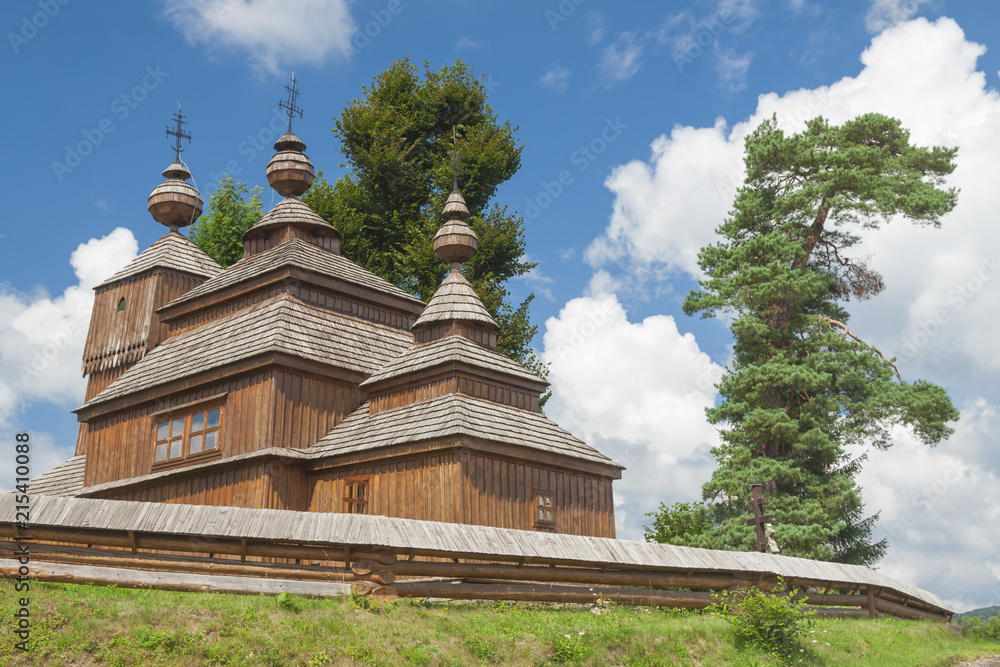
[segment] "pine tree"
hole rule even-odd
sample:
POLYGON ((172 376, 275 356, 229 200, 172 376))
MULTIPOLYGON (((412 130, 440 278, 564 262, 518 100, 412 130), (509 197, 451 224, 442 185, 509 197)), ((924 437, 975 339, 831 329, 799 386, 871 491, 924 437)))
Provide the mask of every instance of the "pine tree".
POLYGON ((924 381, 903 382, 893 362, 850 329, 844 302, 872 298, 885 288, 882 278, 864 259, 851 255, 859 228, 877 228, 896 216, 936 228, 957 202, 957 190, 943 188, 945 177, 953 171, 956 149, 915 147, 898 120, 872 113, 835 127, 822 118, 813 119, 801 133, 786 136, 772 117, 746 138, 745 150, 746 177, 727 220, 716 230, 723 240, 702 249, 698 258, 706 277, 683 304, 686 314, 729 315, 735 343, 734 357, 718 387, 722 402, 706 411, 710 422, 720 425, 722 444, 712 451, 719 465, 702 491, 711 508, 711 526, 688 541, 694 546, 746 550, 754 545, 753 529, 745 524, 751 483, 774 482, 766 511, 774 516, 778 541, 785 555, 871 565, 885 554, 885 541, 871 543, 875 515, 867 518, 855 478, 864 459, 849 459, 845 447, 860 444, 888 448, 890 428, 904 424, 923 442, 932 446, 948 436, 958 415, 944 389, 924 381))

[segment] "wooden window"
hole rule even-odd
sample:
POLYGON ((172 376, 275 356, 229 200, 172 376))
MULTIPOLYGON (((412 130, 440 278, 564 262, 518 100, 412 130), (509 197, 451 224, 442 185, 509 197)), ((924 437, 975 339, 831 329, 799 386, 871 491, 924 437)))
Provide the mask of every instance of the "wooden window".
POLYGON ((117 310, 119 312, 121 312, 125 310, 126 302, 126 300, 123 296, 118 303, 117 310))
POLYGON ((345 513, 368 514, 368 509, 370 486, 370 477, 352 478, 346 480, 345 493, 344 499, 345 503, 345 513))
POLYGON ((535 499, 534 510, 534 525, 536 530, 550 532, 554 532, 555 518, 554 494, 550 491, 546 490, 536 490, 534 494, 535 499))
POLYGON ((201 407, 192 412, 157 416, 155 430, 154 467, 166 467, 214 457, 220 455, 221 437, 224 410, 221 405, 201 407))

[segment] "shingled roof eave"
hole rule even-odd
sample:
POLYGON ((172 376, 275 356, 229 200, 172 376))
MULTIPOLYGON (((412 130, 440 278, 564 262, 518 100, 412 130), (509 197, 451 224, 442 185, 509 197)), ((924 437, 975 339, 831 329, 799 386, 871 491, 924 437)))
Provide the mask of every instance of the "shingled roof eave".
POLYGON ((221 273, 225 270, 188 239, 178 232, 169 231, 140 253, 124 267, 108 278, 93 287, 94 291, 104 289, 153 269, 160 268, 209 279, 221 273), (180 253, 187 253, 190 263, 179 262, 180 253))
MULTIPOLYGON (((287 294, 277 295, 248 308, 235 312, 169 339, 148 354, 98 394, 72 412, 80 415, 101 404, 144 392, 259 356, 268 354, 281 353, 351 372, 368 375, 378 367, 374 364, 366 368, 356 365, 350 366, 334 357, 320 357, 304 354, 301 348, 287 341, 274 341, 259 345, 244 354, 222 359, 215 363, 192 366, 189 372, 176 372, 163 379, 122 392, 120 383, 130 381, 138 374, 147 373, 150 366, 158 361, 165 355, 175 353, 193 339, 200 337, 213 338, 217 332, 243 319, 260 320, 255 315, 268 310, 290 309, 317 317, 326 318, 342 324, 350 323, 359 329, 374 329, 384 335, 384 339, 397 339, 400 350, 412 344, 412 336, 402 330, 341 313, 327 310, 306 304, 287 294)), ((233 340, 224 336, 219 336, 210 344, 231 351, 233 340)), ((246 329, 243 336, 260 338, 261 329, 246 329)), ((289 332, 288 321, 277 319, 279 328, 289 332)))

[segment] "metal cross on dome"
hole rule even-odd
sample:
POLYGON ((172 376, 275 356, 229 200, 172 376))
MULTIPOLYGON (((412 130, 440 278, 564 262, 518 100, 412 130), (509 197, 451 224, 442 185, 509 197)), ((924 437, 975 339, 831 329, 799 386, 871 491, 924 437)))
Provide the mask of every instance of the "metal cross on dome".
POLYGON ((289 118, 288 127, 288 133, 291 133, 291 125, 292 119, 296 114, 301 118, 303 113, 302 109, 296 105, 296 99, 299 93, 296 87, 296 79, 293 71, 292 76, 291 85, 285 85, 285 88, 288 92, 288 101, 279 101, 279 106, 284 109, 289 118))
POLYGON ((176 123, 176 130, 171 130, 170 126, 167 126, 166 131, 167 136, 175 136, 174 148, 176 153, 176 160, 180 160, 180 153, 183 152, 182 144, 182 140, 186 140, 191 141, 191 137, 190 133, 184 133, 183 128, 185 122, 179 102, 178 103, 178 111, 174 116, 172 120, 176 123))

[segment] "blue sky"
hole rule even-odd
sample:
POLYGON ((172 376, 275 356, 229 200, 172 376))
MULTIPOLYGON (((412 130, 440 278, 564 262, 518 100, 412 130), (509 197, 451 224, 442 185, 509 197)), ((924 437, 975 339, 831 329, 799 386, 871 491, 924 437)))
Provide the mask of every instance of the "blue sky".
POLYGON ((619 535, 635 539, 657 501, 693 500, 713 467, 708 451, 718 436, 703 420, 731 340, 723 322, 685 317, 679 305, 699 274, 693 257, 722 219, 740 178, 741 137, 772 112, 790 131, 820 113, 840 122, 868 110, 896 115, 913 130, 915 142, 959 145, 961 204, 940 231, 899 225, 866 236, 863 250, 883 272, 890 287, 873 302, 853 305, 855 331, 901 359, 904 376, 945 384, 964 414, 958 434, 934 450, 921 449, 903 432, 890 452, 874 453, 862 481, 871 511, 883 511, 880 530, 894 541, 883 570, 932 590, 961 607, 1000 603, 1000 537, 981 528, 1000 515, 1000 455, 995 450, 1000 359, 993 344, 999 295, 995 254, 1000 236, 990 223, 999 202, 985 175, 996 172, 1000 5, 989 1, 861 0, 846 3, 797 0, 715 0, 618 4, 592 0, 485 2, 208 0, 86 3, 75 0, 6 2, 0 11, 6 124, 5 213, 0 240, 0 434, 29 429, 39 443, 38 466, 48 468, 71 454, 84 384, 78 369, 89 311, 89 289, 166 231, 146 213, 146 199, 172 156, 164 131, 180 100, 194 140, 183 155, 205 200, 223 172, 265 187, 265 208, 276 202, 264 176, 286 82, 294 70, 306 116, 294 123, 312 161, 332 181, 344 160, 329 128, 346 103, 397 57, 440 67, 460 58, 485 77, 498 118, 511 120, 524 147, 521 170, 498 191, 497 201, 526 215, 527 252, 540 266, 531 276, 511 283, 515 298, 537 294, 531 313, 540 330, 534 345, 552 364, 553 398, 549 416, 630 467, 617 487, 619 535))

